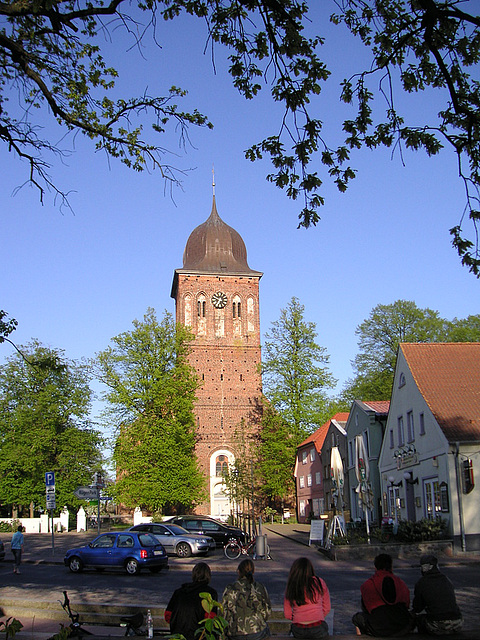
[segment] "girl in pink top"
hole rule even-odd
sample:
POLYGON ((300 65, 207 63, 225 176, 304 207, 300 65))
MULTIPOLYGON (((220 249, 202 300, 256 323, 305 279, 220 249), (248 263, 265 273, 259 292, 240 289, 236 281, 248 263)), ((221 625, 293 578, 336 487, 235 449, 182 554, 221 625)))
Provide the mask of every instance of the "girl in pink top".
POLYGON ((313 566, 308 558, 298 558, 292 565, 287 582, 284 603, 284 614, 286 618, 292 620, 291 631, 294 637, 303 640, 315 640, 328 637, 328 628, 325 618, 331 608, 329 591, 324 580, 315 575, 313 566))

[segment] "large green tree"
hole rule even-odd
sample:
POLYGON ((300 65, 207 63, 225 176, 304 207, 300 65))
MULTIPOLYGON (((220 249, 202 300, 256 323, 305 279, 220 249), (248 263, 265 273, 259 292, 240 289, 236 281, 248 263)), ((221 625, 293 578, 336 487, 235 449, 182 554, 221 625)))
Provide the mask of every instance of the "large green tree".
POLYGON ((386 400, 390 398, 399 343, 403 342, 480 341, 480 316, 470 316, 464 320, 455 319, 451 321, 441 318, 438 312, 427 308, 419 308, 414 301, 398 300, 391 304, 380 304, 373 308, 368 318, 356 328, 359 351, 353 363, 355 377, 347 383, 342 395, 345 400, 350 401, 356 398, 364 400, 386 400))
POLYGON ((273 322, 270 329, 265 335, 265 342, 262 348, 262 359, 263 389, 267 400, 264 404, 259 450, 260 466, 263 478, 263 490, 270 499, 283 501, 291 495, 294 488, 293 477, 296 449, 305 438, 325 421, 330 408, 330 402, 326 392, 336 383, 328 369, 329 358, 324 347, 317 343, 316 323, 305 321, 304 306, 294 296, 285 309, 281 310, 279 320, 273 322))
POLYGON ((24 508, 32 506, 45 508, 45 471, 56 471, 56 497, 58 506, 78 507, 79 503, 72 492, 79 486, 91 483, 94 471, 101 469, 101 438, 88 419, 92 395, 87 374, 84 367, 66 359, 62 351, 41 345, 37 340, 21 348, 22 354, 17 353, 0 368, 0 496, 0 503, 24 508))
POLYGON ((281 310, 279 320, 273 322, 270 329, 265 335, 265 340, 262 350, 262 367, 264 393, 272 405, 281 415, 288 425, 296 446, 310 433, 323 423, 328 402, 326 390, 334 386, 335 381, 328 369, 329 358, 324 347, 317 343, 316 323, 306 321, 304 315, 304 306, 294 296, 285 309, 281 310))
MULTIPOLYGON (((269 135, 245 151, 251 161, 269 157, 274 169, 266 178, 284 190, 290 198, 301 199, 300 224, 307 227, 319 221, 319 208, 323 204, 322 181, 329 176, 342 192, 356 173, 350 164, 352 150, 382 146, 420 150, 434 156, 445 146, 455 154, 466 194, 465 211, 457 216, 451 230, 453 243, 465 264, 480 277, 480 259, 478 235, 480 168, 480 84, 475 76, 480 56, 480 20, 475 3, 462 0, 333 0, 323 4, 318 19, 327 21, 330 7, 333 23, 344 23, 371 54, 364 70, 354 68, 339 90, 340 100, 356 106, 356 112, 344 121, 338 143, 325 140, 321 113, 316 113, 315 97, 331 73, 320 58, 325 24, 310 23, 309 3, 298 0, 150 0, 146 2, 65 0, 53 3, 48 0, 16 0, 0 3, 0 15, 3 19, 0 29, 0 139, 8 150, 27 162, 29 179, 43 194, 46 187, 65 197, 48 172, 53 158, 64 150, 42 134, 42 107, 68 132, 81 132, 100 149, 137 170, 158 167, 167 180, 178 182, 181 169, 169 163, 159 134, 177 131, 184 142, 188 126, 212 126, 206 115, 177 107, 186 91, 177 87, 165 88, 160 97, 145 93, 138 97, 115 95, 116 69, 104 62, 100 45, 107 30, 114 39, 123 29, 140 47, 150 25, 157 43, 162 44, 155 27, 159 19, 175 21, 183 12, 201 19, 209 45, 227 48, 233 84, 246 99, 253 99, 265 84, 269 84, 272 100, 282 107, 269 135), (397 92, 422 94, 415 122, 408 122, 398 107, 397 92), (431 95, 441 102, 438 114, 427 120, 421 105, 431 105, 431 95), (373 108, 373 99, 386 100, 385 108, 373 108)), ((188 53, 194 65, 195 51, 188 53)))
POLYGON ((98 354, 94 367, 97 376, 106 386, 105 399, 109 405, 109 417, 116 429, 116 443, 113 455, 117 470, 116 497, 129 508, 138 506, 157 511, 167 508, 181 509, 190 507, 202 498, 203 481, 195 454, 195 422, 193 409, 198 381, 195 371, 187 361, 193 335, 182 325, 176 325, 168 312, 159 321, 153 309, 148 309, 142 321, 133 320, 133 329, 111 339, 111 346, 98 354))
POLYGON ((259 457, 258 464, 262 478, 262 492, 273 502, 279 501, 282 506, 294 495, 295 486, 293 473, 296 453, 296 447, 295 440, 287 422, 283 418, 271 405, 268 401, 264 401, 264 406, 261 425, 260 445, 258 449, 259 457))

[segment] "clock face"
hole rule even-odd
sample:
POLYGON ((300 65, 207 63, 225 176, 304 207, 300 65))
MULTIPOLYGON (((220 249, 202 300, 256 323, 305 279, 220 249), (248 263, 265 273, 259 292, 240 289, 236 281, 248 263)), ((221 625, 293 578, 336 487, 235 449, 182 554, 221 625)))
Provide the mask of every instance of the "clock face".
POLYGON ((216 292, 212 296, 211 300, 214 307, 220 309, 225 307, 227 303, 227 298, 226 294, 220 291, 216 292))

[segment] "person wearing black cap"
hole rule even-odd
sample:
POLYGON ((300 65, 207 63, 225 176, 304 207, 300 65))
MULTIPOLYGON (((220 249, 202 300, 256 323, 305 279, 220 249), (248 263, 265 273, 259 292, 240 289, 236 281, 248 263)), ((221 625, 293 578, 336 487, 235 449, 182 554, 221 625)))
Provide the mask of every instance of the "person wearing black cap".
POLYGON ((453 584, 438 568, 438 559, 432 555, 423 555, 420 559, 420 565, 422 576, 415 585, 412 608, 416 616, 419 633, 425 633, 435 635, 444 635, 457 632, 463 627, 463 619, 459 608, 457 604, 453 584))

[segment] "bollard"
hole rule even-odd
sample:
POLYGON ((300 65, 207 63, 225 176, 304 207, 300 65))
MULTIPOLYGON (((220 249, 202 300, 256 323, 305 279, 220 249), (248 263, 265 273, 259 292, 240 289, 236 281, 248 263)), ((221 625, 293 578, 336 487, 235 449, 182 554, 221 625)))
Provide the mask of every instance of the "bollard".
POLYGON ((256 558, 258 558, 265 559, 266 553, 266 535, 260 535, 256 537, 255 552, 256 558))

